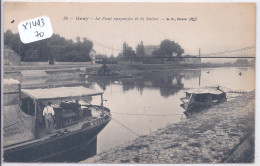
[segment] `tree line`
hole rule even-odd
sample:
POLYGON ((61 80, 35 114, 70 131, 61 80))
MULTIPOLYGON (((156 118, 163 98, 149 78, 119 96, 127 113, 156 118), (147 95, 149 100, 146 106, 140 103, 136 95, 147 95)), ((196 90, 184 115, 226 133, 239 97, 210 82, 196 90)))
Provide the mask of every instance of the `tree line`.
POLYGON ((93 42, 84 37, 81 42, 80 36, 76 38, 76 42, 70 39, 70 40, 64 38, 57 34, 53 34, 53 36, 47 39, 41 40, 36 42, 25 44, 21 42, 18 33, 14 34, 11 30, 7 30, 4 34, 4 45, 9 48, 15 51, 20 56, 22 61, 49 61, 50 64, 54 64, 54 60, 64 62, 73 62, 71 61, 79 62, 90 61, 91 59, 89 54, 93 46, 93 42))
MULTIPOLYGON (((155 57, 160 58, 176 56, 179 57, 184 53, 184 49, 177 43, 168 39, 164 39, 166 40, 161 41, 159 48, 153 51, 152 53, 152 57, 155 57)), ((118 58, 135 59, 139 57, 144 57, 145 55, 145 48, 142 40, 141 42, 137 45, 136 50, 135 52, 132 47, 130 47, 125 41, 123 44, 123 53, 119 54, 118 58)))
MULTIPOLYGON (((22 61, 49 61, 50 64, 54 64, 54 60, 62 62, 81 62, 90 61, 91 59, 89 54, 93 47, 93 42, 84 37, 81 42, 81 37, 76 37, 76 41, 66 39, 57 34, 53 34, 53 36, 47 39, 41 40, 36 42, 25 44, 21 42, 18 33, 14 34, 11 30, 7 30, 4 34, 4 45, 13 50, 20 56, 22 61)), ((166 40, 161 41, 159 48, 152 52, 152 57, 157 57, 159 58, 175 56, 180 56, 184 53, 184 49, 177 43, 168 39, 164 39, 166 40)), ((125 42, 123 44, 123 48, 122 52, 116 58, 136 59, 141 57, 145 57, 145 47, 143 41, 142 41, 136 46, 135 50, 131 47, 125 42)), ((106 55, 97 54, 97 59, 99 55, 100 56, 105 58, 106 55)))

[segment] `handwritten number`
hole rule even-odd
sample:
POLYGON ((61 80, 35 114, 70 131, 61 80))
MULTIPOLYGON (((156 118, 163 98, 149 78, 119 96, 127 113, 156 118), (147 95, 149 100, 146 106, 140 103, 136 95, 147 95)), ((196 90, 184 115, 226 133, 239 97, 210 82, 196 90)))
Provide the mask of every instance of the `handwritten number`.
POLYGON ((42 24, 41 28, 42 27, 45 25, 43 17, 42 19, 41 17, 42 24))
POLYGON ((36 35, 35 37, 43 37, 44 36, 44 32, 40 32, 40 33, 37 31, 35 31, 36 35))
POLYGON ((41 38, 42 37, 44 36, 44 32, 40 32, 39 34, 41 38))

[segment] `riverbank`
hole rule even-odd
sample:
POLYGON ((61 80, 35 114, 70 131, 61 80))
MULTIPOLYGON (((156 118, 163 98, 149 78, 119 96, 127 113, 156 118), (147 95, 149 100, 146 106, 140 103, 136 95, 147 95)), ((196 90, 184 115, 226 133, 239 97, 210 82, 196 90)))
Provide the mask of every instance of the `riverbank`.
POLYGON ((81 162, 84 163, 224 163, 251 163, 254 159, 254 148, 255 140, 254 136, 255 130, 255 92, 249 92, 249 93, 201 112, 192 116, 188 119, 184 119, 180 123, 166 126, 166 128, 160 129, 147 136, 142 136, 127 144, 119 146, 81 162))
POLYGON ((32 62, 32 65, 27 65, 9 66, 4 66, 4 72, 11 72, 27 70, 41 70, 45 71, 58 70, 81 69, 79 68, 89 69, 93 69, 98 68, 102 65, 100 64, 93 64, 95 65, 88 64, 84 64, 78 63, 80 64, 75 63, 69 64, 60 64, 50 65, 46 64, 42 65, 41 64, 37 65, 37 63, 33 64, 32 62))
MULTIPOLYGON (((37 77, 42 77, 43 73, 48 79, 53 78, 57 79, 55 78, 71 77, 71 74, 76 77, 85 78, 84 75, 88 73, 98 72, 98 71, 102 65, 98 64, 90 65, 92 64, 86 64, 78 63, 80 64, 73 63, 69 63, 65 65, 64 64, 50 65, 39 65, 33 64, 35 65, 8 66, 4 66, 4 78, 10 78, 17 79, 20 81, 24 79, 24 77, 33 78, 34 81, 37 77)), ((174 72, 179 73, 180 71, 206 68, 216 68, 221 67, 217 65, 215 66, 207 66, 207 64, 193 65, 188 65, 166 64, 150 64, 136 65, 108 64, 107 66, 109 67, 111 72, 116 72, 122 75, 136 75, 145 73, 149 72, 169 72, 173 73, 174 72)), ((245 66, 239 66, 242 67, 247 67, 245 66)))
MULTIPOLYGON (((254 64, 233 64, 229 63, 223 64, 208 63, 194 64, 181 64, 174 62, 169 62, 171 63, 161 64, 111 64, 107 64, 112 71, 120 71, 125 70, 129 71, 136 70, 142 71, 143 70, 158 70, 185 69, 189 69, 210 68, 231 67, 253 67, 256 65, 254 64)), ((42 62, 23 62, 23 64, 22 65, 12 66, 5 65, 4 67, 4 71, 10 71, 15 72, 13 71, 32 70, 52 70, 71 69, 84 68, 87 70, 96 69, 102 65, 103 64, 93 64, 93 65, 88 62, 58 62, 54 65, 49 65, 45 62, 41 63, 42 62)))

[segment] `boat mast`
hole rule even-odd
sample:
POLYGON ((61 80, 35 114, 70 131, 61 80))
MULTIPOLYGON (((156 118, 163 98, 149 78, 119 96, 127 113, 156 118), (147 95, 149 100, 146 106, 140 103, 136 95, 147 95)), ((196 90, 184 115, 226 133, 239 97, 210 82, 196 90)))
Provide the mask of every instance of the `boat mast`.
POLYGON ((101 100, 102 112, 102 116, 104 112, 103 99, 103 94, 101 94, 101 100))
POLYGON ((37 120, 37 101, 35 98, 34 102, 35 108, 35 138, 37 138, 38 133, 37 129, 38 131, 37 120))

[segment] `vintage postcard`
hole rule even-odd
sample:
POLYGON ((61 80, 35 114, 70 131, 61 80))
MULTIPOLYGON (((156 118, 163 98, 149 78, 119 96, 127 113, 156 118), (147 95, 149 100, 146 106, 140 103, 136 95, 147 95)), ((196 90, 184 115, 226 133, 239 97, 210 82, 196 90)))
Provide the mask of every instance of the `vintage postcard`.
POLYGON ((2 83, 2 160, 3 164, 14 163, 103 163, 168 164, 256 163, 255 132, 256 28, 256 2, 220 3, 132 2, 17 2, 3 1, 3 16, 2 83))

